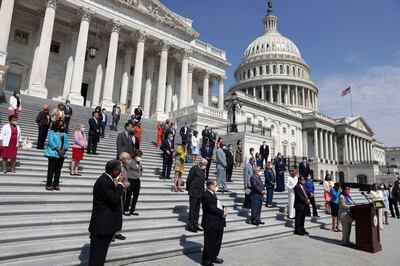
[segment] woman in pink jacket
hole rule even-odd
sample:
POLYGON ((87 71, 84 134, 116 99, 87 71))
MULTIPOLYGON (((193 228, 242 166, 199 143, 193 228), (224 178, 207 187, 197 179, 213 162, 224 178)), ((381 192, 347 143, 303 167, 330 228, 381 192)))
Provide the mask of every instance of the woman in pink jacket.
POLYGON ((84 151, 87 146, 87 137, 85 133, 85 125, 83 124, 79 124, 75 132, 74 133, 74 143, 72 147, 72 153, 71 170, 70 175, 78 176, 82 176, 78 172, 79 164, 80 162, 83 158, 84 151))

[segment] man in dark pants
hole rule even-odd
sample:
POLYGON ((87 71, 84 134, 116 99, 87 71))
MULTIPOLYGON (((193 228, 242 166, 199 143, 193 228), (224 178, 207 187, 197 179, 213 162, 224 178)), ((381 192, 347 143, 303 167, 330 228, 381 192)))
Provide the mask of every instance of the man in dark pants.
POLYGON ((388 185, 389 191, 389 207, 391 214, 391 215, 394 219, 396 216, 399 220, 400 219, 399 210, 397 202, 398 199, 396 198, 398 197, 396 188, 394 188, 392 183, 389 183, 389 187, 388 185))
POLYGON ((263 141, 263 143, 260 147, 259 152, 260 155, 263 159, 263 163, 264 161, 265 159, 265 165, 267 164, 269 155, 269 147, 266 143, 266 141, 263 141))
POLYGON ((98 122, 99 117, 99 113, 97 112, 92 112, 92 118, 90 118, 88 122, 89 124, 89 130, 88 134, 89 136, 87 148, 87 154, 91 154, 98 155, 97 150, 97 144, 99 140, 100 133, 99 120, 98 122))
POLYGON ((124 177, 120 175, 121 173, 121 163, 117 159, 107 162, 105 169, 107 171, 101 175, 96 182, 93 189, 93 207, 89 229, 90 235, 90 243, 89 266, 93 266, 104 265, 109 245, 115 233, 121 229, 122 225, 122 220, 121 197, 127 184, 124 177), (117 185, 113 182, 116 181, 117 185))
POLYGON ((224 152, 225 152, 227 165, 226 166, 226 181, 228 182, 232 182, 232 175, 234 164, 234 156, 233 149, 231 144, 229 144, 227 149, 225 145, 223 148, 224 152))
POLYGON ((251 187, 251 191, 250 195, 251 201, 251 224, 255 225, 257 226, 261 224, 265 224, 265 223, 261 221, 261 211, 263 200, 263 196, 266 194, 264 190, 264 186, 260 177, 261 168, 260 167, 256 167, 254 174, 250 179, 251 187))
POLYGON ((301 176, 305 178, 306 179, 309 175, 310 177, 311 172, 309 164, 307 160, 307 157, 303 157, 303 161, 300 163, 299 164, 299 176, 301 176))
POLYGON ((189 194, 189 216, 188 223, 186 227, 186 230, 197 233, 197 231, 202 231, 198 224, 200 207, 201 200, 203 196, 204 190, 205 176, 204 172, 207 165, 207 159, 201 159, 198 165, 193 166, 190 170, 188 176, 186 184, 186 190, 189 194))
POLYGON ((38 115, 35 121, 38 125, 39 135, 38 133, 37 148, 43 150, 48 133, 49 128, 51 124, 50 108, 47 104, 45 105, 44 105, 43 109, 38 115))
POLYGON ((309 207, 310 202, 306 192, 305 185, 305 178, 300 176, 298 184, 296 185, 294 189, 295 195, 295 200, 294 207, 296 211, 295 212, 295 227, 294 234, 301 235, 308 235, 309 233, 305 230, 304 225, 306 215, 310 212, 309 207))
POLYGON ((201 156, 206 159, 208 163, 207 162, 206 173, 206 180, 208 180, 209 176, 209 172, 211 165, 213 154, 213 148, 212 148, 209 140, 207 139, 205 139, 205 143, 203 138, 203 140, 204 144, 203 145, 201 149, 201 156))
POLYGON ((170 179, 170 175, 171 169, 173 163, 174 145, 173 138, 172 134, 168 134, 168 138, 164 140, 161 145, 161 149, 163 152, 163 162, 162 173, 160 177, 160 179, 170 179))
POLYGON ((122 132, 118 134, 116 141, 117 153, 116 158, 119 159, 119 157, 123 152, 127 152, 131 157, 132 158, 134 157, 135 147, 135 146, 132 140, 133 138, 133 128, 131 124, 126 123, 125 126, 125 131, 122 132))
POLYGON ((184 141, 187 142, 188 140, 187 138, 189 133, 189 129, 187 125, 187 124, 186 122, 182 128, 181 126, 180 133, 180 134, 182 142, 184 141))
POLYGON ((108 120, 108 116, 106 112, 106 110, 104 107, 102 110, 102 120, 100 122, 100 132, 101 138, 104 138, 105 133, 106 129, 106 127, 108 120))
POLYGON ((252 157, 249 159, 249 163, 245 164, 243 172, 244 183, 244 187, 245 195, 244 202, 242 208, 247 209, 251 208, 251 202, 250 198, 251 188, 250 178, 254 175, 255 169, 255 159, 256 158, 252 157))
POLYGON ((213 263, 219 264, 224 263, 222 259, 218 258, 222 242, 223 234, 226 223, 225 219, 227 215, 227 210, 221 203, 216 196, 215 193, 218 189, 218 186, 216 180, 208 180, 206 184, 207 185, 207 189, 204 193, 202 200, 203 215, 202 222, 202 226, 204 230, 204 244, 202 258, 202 265, 208 266, 213 265, 213 263))
POLYGON ((64 124, 65 132, 68 133, 69 129, 70 120, 73 113, 72 107, 70 106, 70 102, 71 101, 67 100, 65 105, 64 106, 64 124))
POLYGON ((121 111, 120 107, 116 105, 114 105, 112 111, 112 122, 111 129, 115 131, 117 131, 118 125, 120 119, 121 111))
POLYGON ((304 178, 306 178, 305 183, 305 187, 307 194, 308 197, 312 206, 313 212, 313 217, 319 217, 318 214, 317 210, 316 205, 314 194, 315 190, 314 181, 312 180, 310 175, 304 178))

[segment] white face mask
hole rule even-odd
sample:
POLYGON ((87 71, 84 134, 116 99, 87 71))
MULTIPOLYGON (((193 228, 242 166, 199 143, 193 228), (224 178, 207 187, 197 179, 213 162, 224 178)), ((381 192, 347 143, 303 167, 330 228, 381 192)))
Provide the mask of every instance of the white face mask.
POLYGON ((82 129, 81 127, 81 131, 84 132, 86 131, 86 128, 83 127, 82 129))
POLYGON ((204 165, 202 166, 200 166, 201 171, 202 170, 205 170, 206 168, 206 166, 204 165))
POLYGON ((135 158, 136 162, 140 163, 142 159, 142 158, 138 156, 135 158))
POLYGON ((310 180, 311 178, 311 176, 307 176, 307 179, 310 180))
POLYGON ((16 121, 12 121, 11 124, 16 125, 19 123, 16 121))

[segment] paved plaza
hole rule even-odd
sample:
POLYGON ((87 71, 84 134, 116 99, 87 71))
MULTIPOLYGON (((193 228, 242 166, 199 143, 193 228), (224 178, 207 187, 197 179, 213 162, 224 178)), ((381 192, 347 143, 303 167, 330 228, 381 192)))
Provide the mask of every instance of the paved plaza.
MULTIPOLYGON (((295 236, 295 235, 238 246, 228 247, 222 249, 219 257, 224 259, 224 265, 234 266, 269 265, 286 265, 307 266, 311 265, 318 266, 345 265, 382 266, 392 266, 399 265, 400 237, 400 219, 391 219, 389 226, 385 226, 381 234, 382 251, 375 254, 360 251, 341 246, 341 233, 334 233, 327 229, 315 229, 309 230, 310 236, 308 237, 295 236)), ((190 265, 200 265, 201 257, 201 253, 196 253, 182 256, 136 264, 141 266, 190 265)), ((355 242, 354 226, 351 237, 355 242)))

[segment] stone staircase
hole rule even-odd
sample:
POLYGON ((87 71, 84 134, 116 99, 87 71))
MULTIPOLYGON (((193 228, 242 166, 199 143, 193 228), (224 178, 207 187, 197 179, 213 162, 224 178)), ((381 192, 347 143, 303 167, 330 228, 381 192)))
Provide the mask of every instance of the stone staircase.
MULTIPOLYGON (((115 141, 117 132, 108 130, 109 137, 102 139, 98 146, 99 156, 86 155, 81 163, 83 176, 70 176, 68 167, 71 159, 65 161, 61 177, 60 192, 45 191, 45 183, 47 167, 47 158, 43 157, 43 151, 37 151, 35 147, 29 150, 19 150, 17 173, 0 176, 0 265, 82 265, 87 263, 90 239, 88 229, 92 205, 92 189, 95 181, 104 170, 105 162, 116 157, 115 141)), ((156 121, 143 120, 143 136, 142 145, 144 170, 142 179, 142 186, 137 206, 138 216, 124 217, 122 233, 128 238, 124 241, 117 241, 111 244, 107 259, 108 265, 120 265, 201 251, 203 235, 187 232, 184 228, 188 213, 188 197, 186 193, 174 193, 170 191, 171 181, 163 181, 158 178, 162 165, 161 152, 152 144, 156 136, 156 121)), ((218 195, 223 204, 229 208, 223 246, 235 245, 292 234, 294 221, 286 219, 284 212, 287 202, 287 193, 276 193, 274 197, 275 208, 262 208, 262 220, 267 223, 259 228, 246 223, 249 213, 241 208, 243 200, 242 179, 242 168, 234 169, 233 182, 228 184, 232 192, 218 195)), ((22 95, 22 110, 19 123, 21 127, 23 138, 29 137, 35 142, 37 137, 37 126, 33 121, 44 103, 49 103, 53 109, 57 102, 22 95)), ((306 228, 324 227, 330 224, 330 216, 324 214, 322 189, 321 185, 316 185, 317 191, 316 198, 319 205, 321 219, 306 219, 306 228)), ((85 107, 73 106, 74 112, 70 127, 71 134, 78 123, 82 122, 86 123, 92 110, 85 107)), ((0 116, 3 122, 7 120, 7 104, 0 104, 0 116)), ((121 117, 120 130, 129 117, 126 115, 121 117)), ((191 165, 186 165, 183 179, 185 180, 191 165)), ((215 166, 213 165, 210 177, 214 177, 215 166)), ((355 200, 361 200, 362 196, 355 196, 355 200)))

